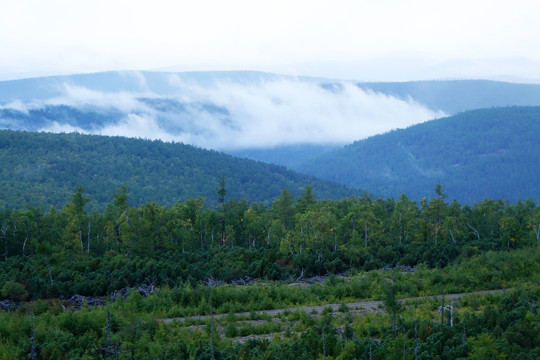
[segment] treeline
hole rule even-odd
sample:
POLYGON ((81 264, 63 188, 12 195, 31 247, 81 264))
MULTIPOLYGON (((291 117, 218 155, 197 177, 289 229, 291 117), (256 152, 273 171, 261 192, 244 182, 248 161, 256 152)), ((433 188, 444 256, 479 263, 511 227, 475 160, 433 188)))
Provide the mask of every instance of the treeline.
POLYGON ((440 185, 436 185, 434 198, 415 202, 403 195, 396 199, 372 199, 368 195, 337 200, 316 200, 311 187, 307 186, 301 196, 295 199, 286 189, 269 205, 228 198, 224 177, 217 188, 219 204, 214 208, 206 208, 204 198, 194 198, 168 207, 153 201, 137 207, 129 206, 129 189, 121 186, 103 212, 87 210, 88 198, 80 185, 71 196, 71 200, 60 209, 52 207, 47 211, 29 206, 25 209, 3 210, 0 214, 0 283, 23 284, 21 298, 36 298, 70 296, 75 293, 86 295, 104 295, 114 290, 149 282, 173 286, 186 282, 196 283, 211 277, 226 282, 239 277, 284 280, 317 275, 342 273, 351 270, 368 270, 397 265, 443 267, 460 257, 470 257, 486 251, 520 248, 539 243, 540 230, 540 206, 529 200, 512 204, 499 200, 485 200, 472 206, 446 202, 446 195, 440 185))

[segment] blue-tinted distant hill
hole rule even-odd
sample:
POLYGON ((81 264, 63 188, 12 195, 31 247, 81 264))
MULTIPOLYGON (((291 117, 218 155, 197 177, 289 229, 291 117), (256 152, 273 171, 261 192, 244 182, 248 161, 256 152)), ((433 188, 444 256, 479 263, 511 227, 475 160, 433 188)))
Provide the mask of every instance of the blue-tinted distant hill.
MULTIPOLYGON (((304 77, 298 78, 262 72, 244 71, 185 72, 178 73, 163 72, 112 71, 99 73, 35 78, 0 82, 0 128, 26 131, 77 132, 182 141, 202 147, 218 149, 233 155, 294 168, 316 156, 342 146, 344 142, 319 142, 305 138, 301 141, 259 145, 269 138, 277 139, 288 134, 287 126, 282 126, 282 134, 251 134, 252 141, 248 146, 230 147, 236 140, 231 138, 242 133, 262 113, 270 107, 264 105, 258 113, 258 101, 273 102, 270 113, 298 94, 294 92, 268 95, 259 85, 281 81, 291 84, 315 84, 331 94, 325 100, 339 95, 344 83, 337 80, 304 77), (232 96, 221 102, 231 88, 237 95, 248 94, 258 87, 259 94, 251 101, 249 97, 241 104, 232 96), (219 96, 212 96, 222 84, 228 84, 219 96), (246 114, 243 110, 244 104, 252 110, 246 114)), ((353 84, 367 91, 403 100, 451 115, 471 109, 519 105, 540 106, 540 85, 478 80, 455 80, 451 81, 427 81, 392 83, 359 83, 353 84)), ((300 114, 308 114, 313 104, 305 100, 299 108, 292 108, 300 114)), ((405 127, 405 114, 397 112, 395 127, 405 127)), ((329 122, 340 115, 340 108, 334 107, 328 114, 329 122)), ((351 122, 357 121, 352 111, 345 111, 351 122)), ((271 123, 280 119, 269 118, 266 123, 271 123)), ((289 122, 294 126, 294 115, 289 122)))
MULTIPOLYGON (((251 92, 250 85, 282 80, 306 82, 318 85, 330 92, 339 91, 341 82, 337 80, 303 77, 299 78, 269 73, 249 71, 212 71, 175 73, 142 71, 113 71, 99 73, 44 77, 5 81, 0 81, 0 128, 34 131, 49 127, 54 120, 61 125, 77 127, 89 131, 119 122, 129 113, 151 115, 165 131, 195 132, 201 127, 191 123, 191 118, 206 113, 219 113, 221 122, 235 124, 235 115, 227 108, 203 96, 191 101, 185 97, 200 87, 228 83, 251 92)), ((540 106, 540 84, 520 84, 480 80, 455 80, 451 81, 426 81, 391 83, 357 83, 359 88, 423 105, 433 110, 452 114, 472 109, 518 105, 540 106)), ((251 153, 241 153, 267 161, 268 152, 264 151, 251 153)))
POLYGON ((454 116, 431 121, 356 142, 339 150, 322 155, 316 159, 295 167, 297 171, 345 184, 351 187, 366 189, 378 195, 396 197, 403 193, 410 197, 418 200, 425 196, 434 196, 434 186, 438 183, 442 184, 450 198, 463 203, 472 203, 488 198, 515 201, 519 199, 530 199, 540 202, 540 139, 540 107, 507 107, 468 111, 454 116))
POLYGON ((178 84, 174 80, 203 85, 223 81, 232 81, 245 84, 255 81, 277 79, 285 76, 262 72, 248 71, 202 71, 173 73, 169 72, 135 71, 110 71, 95 73, 42 77, 4 81, 0 81, 0 104, 4 104, 18 100, 25 101, 50 99, 64 94, 64 85, 79 86, 90 90, 102 92, 132 92, 136 93, 149 92, 164 96, 177 93, 178 84))
MULTIPOLYGON (((179 86, 172 79, 192 84, 204 85, 226 81, 245 85, 256 82, 283 79, 299 79, 290 76, 254 71, 202 71, 173 73, 169 72, 135 71, 112 71, 98 73, 43 77, 16 80, 0 81, 0 105, 18 101, 42 100, 64 95, 64 84, 83 87, 91 90, 103 92, 150 92, 163 96, 175 94, 179 86)), ((540 84, 522 84, 483 80, 435 80, 433 81, 387 82, 374 82, 356 83, 359 88, 389 95, 423 104, 434 110, 442 110, 449 114, 474 109, 515 105, 540 106, 540 84)), ((333 84, 341 82, 337 80, 305 77, 299 77, 303 81, 318 83, 328 88, 333 84)))
POLYGON ((452 114, 475 109, 518 105, 523 106, 540 106, 540 84, 522 84, 483 80, 451 80, 449 81, 424 81, 402 82, 368 83, 359 83, 358 86, 363 89, 382 93, 406 100, 410 99, 422 104, 434 110, 441 110, 448 114, 452 114))

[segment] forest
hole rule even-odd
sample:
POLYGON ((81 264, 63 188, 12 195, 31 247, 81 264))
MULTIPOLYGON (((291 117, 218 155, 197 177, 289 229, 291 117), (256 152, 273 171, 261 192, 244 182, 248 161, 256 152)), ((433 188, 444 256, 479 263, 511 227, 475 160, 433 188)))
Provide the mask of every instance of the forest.
POLYGON ((222 175, 214 185, 217 201, 210 206, 202 196, 164 205, 154 201, 133 206, 128 185, 120 186, 103 209, 88 209, 91 200, 82 185, 72 189, 69 200, 61 207, 4 208, 0 214, 0 303, 5 310, 0 312, 0 358, 67 359, 275 359, 465 359, 538 359, 540 355, 540 319, 537 302, 540 291, 540 206, 529 200, 515 202, 487 199, 468 206, 451 201, 440 183, 436 185, 431 196, 416 202, 403 195, 397 198, 374 198, 368 194, 333 200, 318 200, 313 187, 307 185, 297 197, 285 188, 270 204, 251 202, 230 196, 228 178, 222 175), (370 309, 360 300, 374 302, 370 309), (317 305, 323 309, 306 308, 317 305))
POLYGON ((357 141, 338 150, 330 151, 291 167, 295 171, 340 183, 356 189, 367 189, 378 196, 399 197, 403 192, 412 199, 419 201, 430 193, 435 183, 444 183, 449 199, 471 205, 481 200, 502 198, 512 202, 528 198, 536 202, 540 201, 540 190, 536 181, 540 159, 540 145, 535 136, 540 130, 540 107, 512 107, 477 109, 442 118, 357 141))
POLYGON ((124 184, 130 187, 130 205, 138 206, 153 201, 172 206, 178 199, 187 199, 204 196, 209 207, 217 204, 216 184, 222 175, 227 177, 230 196, 268 204, 286 187, 295 196, 299 196, 303 187, 310 183, 320 197, 336 199, 359 193, 341 185, 290 171, 283 167, 235 157, 214 151, 206 150, 180 143, 171 143, 138 139, 77 134, 58 134, 0 130, 0 188, 10 190, 4 192, 0 198, 0 208, 22 208, 27 205, 46 208, 52 205, 60 209, 69 199, 69 194, 80 183, 90 198, 89 209, 103 210, 112 197, 114 192, 124 184))

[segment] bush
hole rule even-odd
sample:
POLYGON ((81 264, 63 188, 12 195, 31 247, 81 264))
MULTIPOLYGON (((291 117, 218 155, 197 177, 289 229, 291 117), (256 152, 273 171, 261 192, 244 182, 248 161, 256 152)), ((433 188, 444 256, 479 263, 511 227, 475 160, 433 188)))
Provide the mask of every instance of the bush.
POLYGON ((225 329, 225 335, 230 338, 233 338, 238 336, 238 330, 235 324, 233 323, 229 323, 225 329))
POLYGON ((6 298, 13 301, 18 302, 28 299, 29 294, 24 285, 13 281, 8 281, 2 286, 1 293, 2 297, 6 298))

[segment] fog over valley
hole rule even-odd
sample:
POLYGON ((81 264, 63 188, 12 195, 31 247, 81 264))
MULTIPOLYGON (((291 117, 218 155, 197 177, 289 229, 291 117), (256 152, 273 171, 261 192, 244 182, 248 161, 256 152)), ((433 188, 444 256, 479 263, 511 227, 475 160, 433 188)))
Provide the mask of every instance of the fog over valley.
POLYGON ((84 81, 75 77, 43 78, 42 91, 32 97, 0 99, 0 126, 3 128, 50 132, 73 132, 152 139, 181 142, 209 149, 224 150, 251 148, 267 148, 279 145, 304 144, 329 144, 342 145, 377 134, 423 122, 446 115, 443 111, 430 109, 412 99, 401 99, 385 94, 363 89, 351 82, 289 77, 262 73, 221 73, 211 77, 204 73, 197 74, 124 72, 120 75, 107 72, 111 84, 115 76, 123 78, 123 85, 108 87, 106 81, 99 85, 91 82, 91 75, 84 81))

